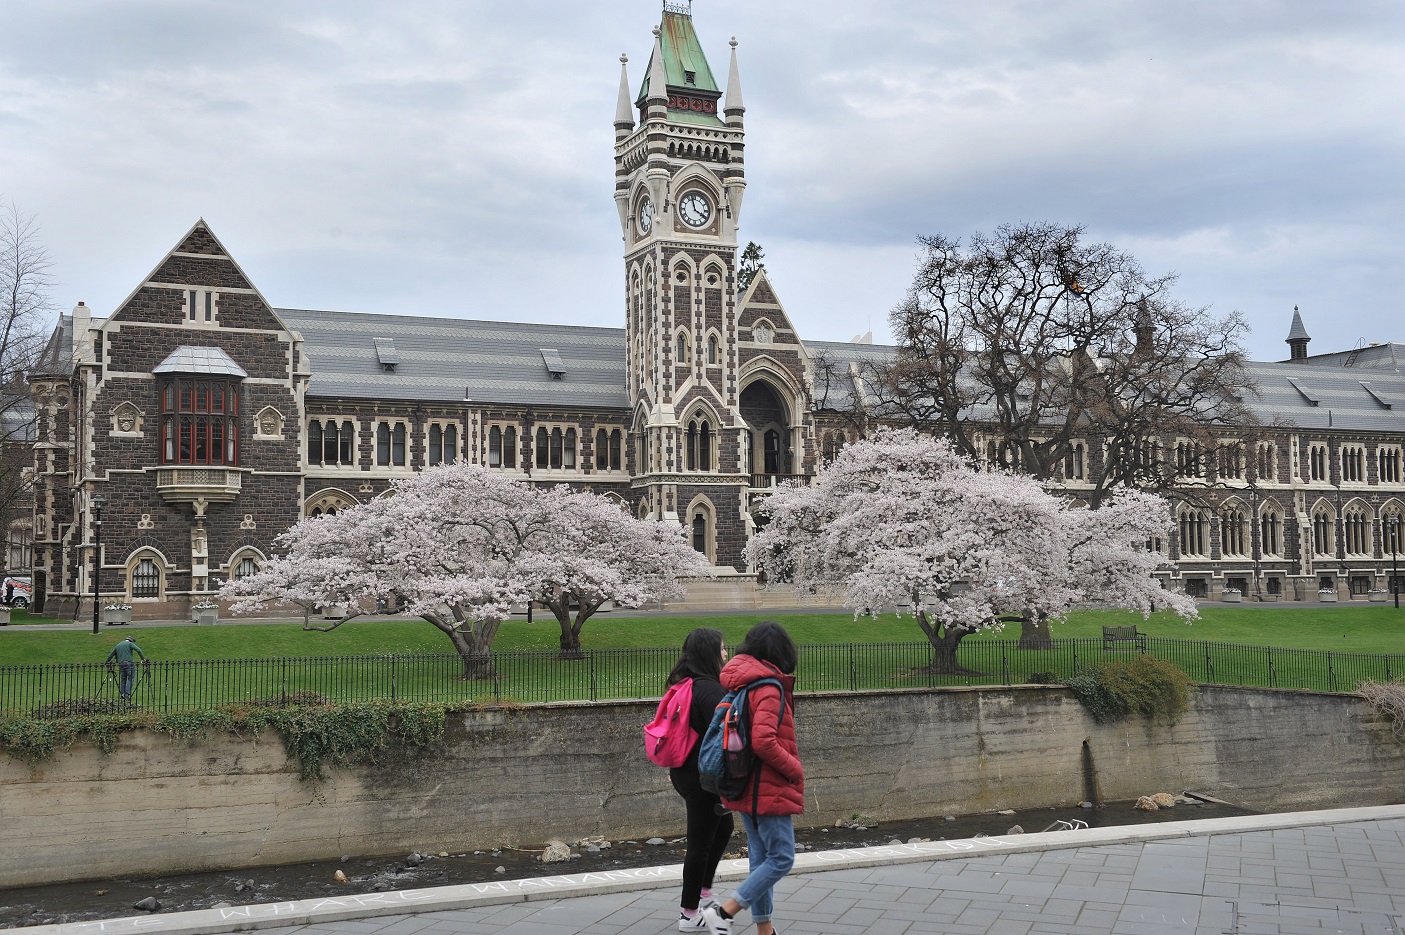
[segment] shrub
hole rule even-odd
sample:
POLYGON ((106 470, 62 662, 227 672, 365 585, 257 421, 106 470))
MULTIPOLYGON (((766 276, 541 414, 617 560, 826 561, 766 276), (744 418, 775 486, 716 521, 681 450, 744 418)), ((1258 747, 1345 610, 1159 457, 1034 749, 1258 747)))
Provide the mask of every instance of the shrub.
POLYGON ((1065 682, 1099 723, 1118 721, 1134 713, 1148 718, 1162 716, 1174 719, 1184 711, 1187 703, 1190 681, 1184 672, 1172 664, 1147 654, 1141 654, 1129 662, 1112 662, 1080 671, 1065 682))
POLYGON ((1367 701, 1377 712, 1391 721, 1393 732, 1397 739, 1405 743, 1405 678, 1389 681, 1366 681, 1359 686, 1357 694, 1367 701))
POLYGON ((188 742, 219 732, 256 736, 270 727, 279 733, 288 754, 298 765, 302 780, 323 779, 325 764, 346 767, 375 761, 395 744, 402 749, 424 748, 441 738, 449 711, 467 707, 430 703, 373 702, 357 704, 329 704, 310 691, 274 701, 262 700, 245 705, 159 715, 149 712, 82 711, 79 703, 72 714, 0 719, 0 751, 34 764, 79 741, 95 742, 105 754, 114 750, 120 733, 145 727, 188 742))
POLYGON ((1026 680, 1026 684, 1038 684, 1042 685, 1057 684, 1058 680, 1057 675, 1052 672, 1032 672, 1027 675, 1026 680))

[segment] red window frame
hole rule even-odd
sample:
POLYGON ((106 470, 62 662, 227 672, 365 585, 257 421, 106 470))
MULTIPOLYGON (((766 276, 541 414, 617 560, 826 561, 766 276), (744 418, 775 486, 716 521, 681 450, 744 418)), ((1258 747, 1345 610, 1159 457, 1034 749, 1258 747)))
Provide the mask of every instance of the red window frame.
POLYGON ((231 381, 183 376, 172 378, 160 388, 161 416, 158 456, 161 464, 224 465, 238 466, 240 454, 239 419, 239 383, 231 381))

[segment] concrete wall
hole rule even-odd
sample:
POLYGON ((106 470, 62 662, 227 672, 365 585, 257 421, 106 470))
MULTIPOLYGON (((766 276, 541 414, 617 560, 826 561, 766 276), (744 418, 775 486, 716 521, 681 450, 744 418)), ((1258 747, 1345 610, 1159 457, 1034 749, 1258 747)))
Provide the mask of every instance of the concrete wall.
MULTIPOLYGON (((495 709, 453 718, 443 743, 428 752, 388 754, 379 766, 333 773, 317 787, 299 781, 276 734, 254 740, 223 737, 188 745, 150 732, 124 734, 110 756, 88 746, 63 752, 35 768, 0 755, 0 887, 96 878, 117 874, 242 867, 337 857, 478 848, 506 843, 533 848, 548 838, 604 834, 614 839, 683 832, 683 812, 664 771, 646 762, 639 728, 652 716, 653 702, 610 702, 495 709)), ((1221 688, 1203 688, 1179 723, 1095 724, 1066 688, 1032 687, 803 696, 796 705, 799 741, 807 772, 807 824, 825 824, 858 809, 886 820, 1073 803, 1085 798, 1083 744, 1087 740, 1103 801, 1191 789, 1259 810, 1393 804, 1405 800, 1405 748, 1355 696, 1221 688)))

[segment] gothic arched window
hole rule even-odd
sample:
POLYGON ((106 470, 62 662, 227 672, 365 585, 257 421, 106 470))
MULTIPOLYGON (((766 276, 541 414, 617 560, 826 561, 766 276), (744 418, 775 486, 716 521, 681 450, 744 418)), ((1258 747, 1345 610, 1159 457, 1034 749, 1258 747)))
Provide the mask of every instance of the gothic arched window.
POLYGON ((1260 550, 1265 555, 1279 555, 1281 551, 1281 535, 1282 521, 1277 512, 1269 508, 1265 508, 1261 515, 1260 522, 1260 550))
POLYGON ((1248 524, 1244 512, 1238 508, 1230 508, 1223 513, 1221 519, 1221 550, 1224 555, 1243 556, 1246 552, 1246 544, 1248 524))
POLYGON ((550 435, 546 427, 539 427, 536 432, 535 439, 535 463, 537 468, 546 470, 550 465, 550 435))

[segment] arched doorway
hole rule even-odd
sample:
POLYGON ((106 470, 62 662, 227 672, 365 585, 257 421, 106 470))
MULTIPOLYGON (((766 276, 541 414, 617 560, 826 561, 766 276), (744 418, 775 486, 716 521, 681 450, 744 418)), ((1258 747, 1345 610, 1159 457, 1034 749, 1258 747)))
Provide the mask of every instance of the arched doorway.
POLYGON ((793 432, 789 409, 781 393, 768 380, 759 379, 746 386, 740 396, 741 413, 748 426, 749 473, 774 477, 794 473, 793 432))

